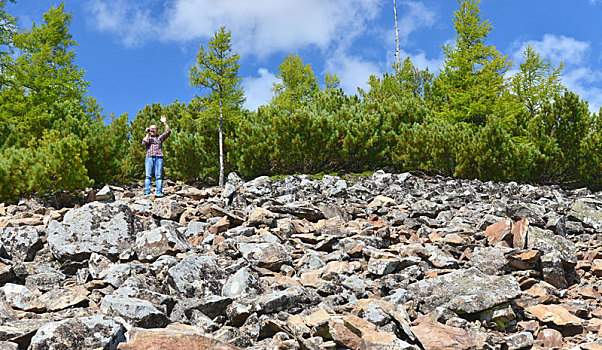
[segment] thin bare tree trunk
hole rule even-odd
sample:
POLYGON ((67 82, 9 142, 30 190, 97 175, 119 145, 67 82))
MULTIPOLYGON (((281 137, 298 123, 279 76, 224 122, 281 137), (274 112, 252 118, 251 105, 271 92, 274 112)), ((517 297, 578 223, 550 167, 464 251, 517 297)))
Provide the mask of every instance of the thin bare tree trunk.
POLYGON ((220 165, 219 182, 219 186, 223 188, 224 182, 224 161, 223 156, 224 158, 223 151, 223 128, 222 130, 223 122, 222 102, 220 98, 220 108, 219 129, 219 159, 220 165))
POLYGON ((397 13, 396 2, 397 1, 393 0, 394 10, 395 29, 396 35, 396 52, 395 54, 396 64, 398 67, 400 63, 399 58, 400 43, 399 42, 399 33, 398 26, 397 13))

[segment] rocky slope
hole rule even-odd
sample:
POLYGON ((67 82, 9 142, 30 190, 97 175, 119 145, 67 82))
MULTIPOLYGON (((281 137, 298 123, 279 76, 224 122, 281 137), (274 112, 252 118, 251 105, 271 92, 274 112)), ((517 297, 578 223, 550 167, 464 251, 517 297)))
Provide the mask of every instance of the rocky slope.
POLYGON ((166 197, 143 196, 140 184, 127 188, 107 187, 90 195, 88 204, 59 210, 33 200, 23 200, 17 205, 0 205, 0 349, 360 349, 601 349, 602 194, 586 190, 564 191, 559 188, 423 177, 410 174, 390 174, 379 171, 369 178, 344 179, 328 176, 318 181, 303 175, 272 181, 265 176, 246 183, 231 173, 224 189, 168 184, 166 197))

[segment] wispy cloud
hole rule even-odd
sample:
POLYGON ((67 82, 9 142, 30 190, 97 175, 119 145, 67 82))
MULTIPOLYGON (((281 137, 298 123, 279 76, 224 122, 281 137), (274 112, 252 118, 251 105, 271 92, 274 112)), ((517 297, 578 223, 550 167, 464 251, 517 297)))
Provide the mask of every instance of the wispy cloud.
POLYGON ((576 93, 583 99, 589 102, 590 111, 594 112, 598 112, 602 104, 602 70, 598 67, 593 68, 588 65, 589 57, 591 53, 591 43, 586 41, 580 41, 574 38, 549 34, 545 34, 541 41, 530 41, 519 43, 515 43, 515 47, 520 47, 512 55, 516 64, 515 70, 523 60, 522 56, 527 45, 530 44, 542 57, 550 60, 553 66, 557 67, 562 62, 564 66, 562 80, 563 85, 568 89, 576 93))
POLYGON ((88 5, 88 9, 93 17, 89 20, 98 30, 111 33, 115 35, 121 43, 128 47, 138 47, 144 44, 151 37, 156 33, 157 29, 152 20, 148 7, 144 6, 144 2, 124 1, 113 2, 111 1, 93 0, 88 5))
POLYGON ((436 14, 433 10, 429 9, 423 2, 414 2, 406 1, 401 3, 402 5, 398 10, 400 17, 398 22, 400 39, 401 45, 406 45, 411 34, 422 27, 431 27, 435 24, 436 14))

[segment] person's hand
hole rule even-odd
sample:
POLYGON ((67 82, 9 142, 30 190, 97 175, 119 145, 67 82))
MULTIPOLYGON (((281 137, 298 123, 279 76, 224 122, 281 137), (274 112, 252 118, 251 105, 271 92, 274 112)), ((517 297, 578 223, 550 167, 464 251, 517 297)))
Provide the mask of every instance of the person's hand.
POLYGON ((166 123, 166 118, 163 114, 160 119, 160 120, 162 123, 166 123))

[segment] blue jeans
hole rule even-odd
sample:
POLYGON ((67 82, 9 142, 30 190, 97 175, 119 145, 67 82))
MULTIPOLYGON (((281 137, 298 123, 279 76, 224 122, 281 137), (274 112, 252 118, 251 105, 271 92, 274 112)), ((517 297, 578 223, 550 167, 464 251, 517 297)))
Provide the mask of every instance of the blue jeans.
POLYGON ((155 157, 145 157, 145 193, 148 194, 150 193, 151 183, 151 179, 154 170, 156 181, 157 194, 162 194, 162 186, 163 164, 163 157, 159 157, 153 156, 155 157))

